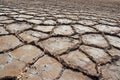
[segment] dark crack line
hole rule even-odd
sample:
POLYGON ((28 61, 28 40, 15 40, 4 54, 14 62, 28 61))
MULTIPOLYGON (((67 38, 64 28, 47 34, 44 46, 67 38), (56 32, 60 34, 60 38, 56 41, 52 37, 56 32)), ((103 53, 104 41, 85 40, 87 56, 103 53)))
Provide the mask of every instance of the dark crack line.
POLYGON ((5 50, 1 51, 0 50, 0 54, 1 54, 13 51, 16 49, 17 49, 25 45, 23 44, 17 46, 16 47, 5 50))

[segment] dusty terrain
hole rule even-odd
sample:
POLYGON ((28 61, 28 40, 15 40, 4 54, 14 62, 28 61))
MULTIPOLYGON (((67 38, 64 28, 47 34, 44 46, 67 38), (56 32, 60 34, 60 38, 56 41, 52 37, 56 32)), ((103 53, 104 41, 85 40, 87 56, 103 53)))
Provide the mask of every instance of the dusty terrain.
POLYGON ((80 0, 40 0, 0 0, 0 80, 120 80, 120 22, 120 6, 119 8, 120 0, 105 0, 107 1, 99 0, 84 0, 86 1, 80 0))
POLYGON ((0 3, 3 4, 9 5, 13 7, 17 6, 15 7, 29 8, 31 7, 35 9, 39 9, 40 7, 47 8, 54 7, 54 8, 69 9, 73 9, 86 11, 93 12, 101 14, 109 14, 109 16, 113 16, 115 14, 119 14, 120 16, 120 7, 119 9, 120 4, 120 0, 0 0, 1 1, 0 3))

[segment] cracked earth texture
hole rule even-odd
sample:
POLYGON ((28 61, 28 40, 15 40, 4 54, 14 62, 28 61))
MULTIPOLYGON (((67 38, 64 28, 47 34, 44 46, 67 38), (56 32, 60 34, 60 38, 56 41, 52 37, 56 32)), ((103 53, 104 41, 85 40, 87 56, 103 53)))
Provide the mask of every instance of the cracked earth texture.
POLYGON ((33 8, 21 8, 13 7, 2 5, 0 5, 0 80, 120 80, 120 25, 120 21, 119 16, 115 17, 106 17, 92 12, 92 13, 77 10, 73 10, 57 8, 42 8, 42 7, 37 10, 33 8))

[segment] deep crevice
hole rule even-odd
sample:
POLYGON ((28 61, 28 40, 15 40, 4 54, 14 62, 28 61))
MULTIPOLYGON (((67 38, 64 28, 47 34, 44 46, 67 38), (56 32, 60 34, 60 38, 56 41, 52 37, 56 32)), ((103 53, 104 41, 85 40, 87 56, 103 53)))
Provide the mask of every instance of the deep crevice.
POLYGON ((0 80, 17 80, 17 77, 15 76, 7 76, 0 78, 0 80))

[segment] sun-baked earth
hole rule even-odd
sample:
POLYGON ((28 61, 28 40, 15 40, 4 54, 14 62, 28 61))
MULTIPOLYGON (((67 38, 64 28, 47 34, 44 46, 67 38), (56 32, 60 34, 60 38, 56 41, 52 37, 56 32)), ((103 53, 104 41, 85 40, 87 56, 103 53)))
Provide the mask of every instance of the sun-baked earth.
POLYGON ((117 6, 120 5, 120 0, 107 0, 105 1, 99 0, 59 0, 5 0, 0 0, 0 80, 120 80, 120 22, 120 7, 117 6))

